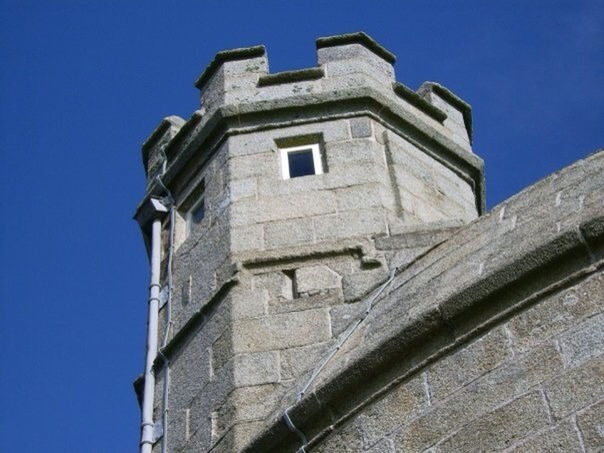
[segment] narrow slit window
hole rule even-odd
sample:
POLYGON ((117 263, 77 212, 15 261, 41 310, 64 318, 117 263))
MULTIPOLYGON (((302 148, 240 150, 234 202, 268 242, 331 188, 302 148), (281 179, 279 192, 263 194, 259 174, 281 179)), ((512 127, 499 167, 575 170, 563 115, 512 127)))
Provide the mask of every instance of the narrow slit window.
POLYGON ((189 234, 195 227, 201 223, 205 216, 205 202, 203 196, 197 202, 189 211, 187 215, 187 225, 189 234))
POLYGON ((299 146, 281 149, 281 158, 283 179, 287 179, 323 173, 319 144, 311 144, 309 145, 299 146))

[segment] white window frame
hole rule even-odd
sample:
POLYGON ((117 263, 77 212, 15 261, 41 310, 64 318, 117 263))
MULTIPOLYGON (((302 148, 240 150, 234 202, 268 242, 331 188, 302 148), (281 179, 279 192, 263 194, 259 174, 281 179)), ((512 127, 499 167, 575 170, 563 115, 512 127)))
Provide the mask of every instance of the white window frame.
POLYGON ((297 152, 311 149, 313 158, 314 174, 316 175, 323 174, 323 168, 319 144, 315 143, 316 144, 310 144, 299 146, 283 148, 280 148, 281 165, 282 175, 284 180, 290 179, 289 164, 289 154, 297 152))

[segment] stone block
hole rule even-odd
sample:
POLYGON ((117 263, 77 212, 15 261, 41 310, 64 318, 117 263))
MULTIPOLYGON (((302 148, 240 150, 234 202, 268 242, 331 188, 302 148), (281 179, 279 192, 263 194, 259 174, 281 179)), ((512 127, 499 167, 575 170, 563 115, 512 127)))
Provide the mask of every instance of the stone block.
POLYGON ((268 305, 268 314, 283 313, 305 311, 313 309, 326 308, 339 305, 343 302, 341 293, 341 289, 337 289, 331 289, 310 295, 299 297, 298 296, 297 292, 294 298, 285 298, 281 297, 277 299, 270 299, 268 305))
POLYGON ((409 216, 415 218, 413 223, 436 222, 450 220, 451 216, 444 213, 431 203, 415 194, 404 189, 400 190, 400 199, 404 217, 409 216))
POLYGON ((496 369, 455 392, 444 401, 435 403, 425 414, 419 416, 400 429, 395 438, 396 451, 415 451, 422 450, 438 442, 451 433, 456 431, 469 421, 494 410, 502 404, 526 392, 531 388, 552 376, 557 375, 563 366, 562 357, 551 342, 517 358, 513 361, 504 363, 496 369))
POLYGON ((258 193, 260 198, 266 198, 288 196, 295 194, 320 190, 325 189, 325 181, 329 173, 324 173, 320 175, 312 175, 284 180, 280 173, 266 177, 258 178, 258 193))
MULTIPOLYGON (((186 442, 182 451, 209 451, 211 444, 211 423, 208 423, 197 427, 192 431, 191 436, 186 442)), ((159 446, 161 444, 155 444, 159 446)), ((208 415, 208 419, 210 418, 208 415)))
POLYGON ((586 452, 601 452, 604 445, 604 400, 602 400, 597 403, 583 410, 577 414, 576 419, 577 425, 581 432, 586 452))
POLYGON ((386 234, 387 231, 386 222, 381 211, 376 209, 372 210, 364 210, 348 211, 333 215, 317 217, 313 219, 317 240, 335 239, 339 238, 359 236, 364 236, 376 234, 386 234))
POLYGON ((321 453, 332 453, 336 452, 341 453, 356 453, 362 451, 362 437, 359 428, 354 420, 353 420, 332 433, 331 435, 318 445, 316 449, 312 450, 321 453))
POLYGON ((351 134, 353 138, 359 138, 368 137, 372 136, 372 132, 371 121, 365 117, 355 118, 350 119, 351 134))
POLYGON ((505 361, 512 357, 512 353, 508 344, 508 339, 502 327, 493 330, 464 348, 442 359, 432 366, 429 371, 429 379, 432 397, 436 399, 443 399, 454 391, 501 365, 505 361))
POLYGON ((569 415, 603 398, 604 394, 604 356, 600 356, 586 363, 581 366, 570 370, 554 379, 545 386, 546 394, 550 403, 554 417, 560 419, 569 415))
POLYGON ((508 324, 513 340, 513 347, 516 351, 523 352, 532 348, 537 344, 552 337, 557 334, 570 328, 581 320, 594 314, 601 310, 599 299, 604 292, 604 276, 600 273, 593 275, 576 285, 559 293, 547 297, 538 304, 513 318, 508 324))
POLYGON ((233 390, 224 404, 212 414, 213 428, 213 438, 218 439, 234 425, 239 422, 252 420, 268 416, 270 411, 276 403, 281 392, 281 387, 277 384, 268 384, 266 385, 257 385, 249 387, 240 387, 233 390))
POLYGON ((303 192, 286 196, 278 197, 242 200, 234 204, 232 208, 232 221, 234 225, 250 225, 252 224, 297 218, 308 218, 308 217, 336 212, 336 207, 335 196, 332 192, 321 190, 322 191, 303 192))
POLYGON ((234 354, 230 329, 226 329, 216 340, 212 345, 211 350, 211 356, 212 374, 216 375, 221 368, 229 361, 234 354))
POLYGON ((385 166, 385 162, 383 156, 382 146, 370 139, 364 138, 355 139, 341 142, 326 143, 325 148, 325 153, 328 167, 331 171, 335 171, 335 166, 349 165, 353 163, 362 164, 371 164, 385 166))
POLYGON ((285 380, 294 379, 300 376, 305 372, 317 366, 323 356, 329 345, 327 342, 313 345, 286 349, 280 351, 281 378, 285 380))
POLYGON ((300 218, 286 221, 282 221, 264 224, 264 240, 267 249, 310 243, 314 242, 314 231, 312 219, 306 218, 300 218))
POLYGON ((342 277, 325 265, 315 265, 302 267, 295 270, 295 286, 298 296, 303 297, 313 295, 333 289, 340 289, 342 285, 342 277))
POLYGON ((385 265, 384 265, 374 269, 362 270, 355 273, 345 276, 342 281, 344 300, 349 303, 364 298, 369 297, 368 293, 382 284, 387 279, 389 271, 385 265))
POLYGON ((271 303, 276 300, 280 301, 284 299, 293 299, 293 278, 290 273, 286 274, 280 270, 273 272, 267 272, 254 276, 253 281, 253 286, 255 290, 260 290, 264 291, 269 302, 269 312, 271 312, 271 303))
POLYGON ((335 193, 337 205, 339 211, 353 210, 361 208, 369 208, 382 206, 381 192, 382 184, 376 183, 372 183, 336 189, 335 193))
POLYGON ((331 308, 330 313, 332 334, 335 338, 342 333, 351 323, 360 317, 361 312, 365 309, 366 305, 363 301, 355 303, 347 303, 335 306, 336 307, 331 308))
POLYGON ((380 81, 387 84, 394 82, 394 71, 392 65, 373 53, 373 52, 358 44, 351 44, 347 45, 323 48, 317 50, 319 64, 324 66, 327 76, 331 78, 340 77, 360 72, 370 75, 380 81))
POLYGON ((280 175, 280 171, 278 157, 275 152, 270 151, 256 154, 230 157, 228 161, 229 174, 231 182, 237 179, 247 179, 257 177, 269 177, 275 175, 280 175))
POLYGON ((230 307, 230 311, 231 319, 254 318, 264 316, 267 312, 267 295, 265 291, 259 290, 252 290, 246 289, 244 290, 240 290, 228 297, 228 303, 230 307))
POLYGON ((304 144, 294 142, 298 137, 302 137, 315 135, 322 138, 322 141, 326 143, 350 139, 348 120, 343 119, 341 120, 334 120, 324 121, 313 124, 308 124, 297 126, 288 127, 266 132, 265 134, 269 134, 271 138, 274 142, 281 143, 285 142, 287 144, 290 139, 294 141, 288 146, 296 146, 296 144, 304 144))
POLYGON ((372 162, 344 162, 344 163, 331 166, 328 173, 321 175, 323 189, 332 189, 385 181, 384 175, 377 171, 377 166, 372 162))
POLYGON ((180 392, 170 394, 170 406, 173 408, 181 408, 188 407, 192 399, 201 392, 204 387, 209 383, 211 376, 210 349, 203 339, 203 335, 198 332, 187 342, 186 347, 180 350, 171 360, 170 379, 170 383, 180 389, 180 392))
MULTIPOLYGON (((586 321, 575 327, 568 332, 560 336, 560 345, 568 367, 575 367, 591 359, 604 353, 604 312, 586 320, 586 321)), ((598 297, 602 297, 604 292, 601 292, 598 297)))
POLYGON ((574 452, 578 453, 582 452, 580 441, 577 433, 570 419, 561 422, 552 428, 548 428, 530 437, 506 451, 512 452, 523 453, 558 452, 574 452))
POLYGON ((235 355, 232 360, 233 380, 234 385, 238 387, 264 384, 278 382, 280 378, 279 373, 279 359, 277 351, 269 351, 255 353, 235 355))
POLYGON ((257 189, 257 185, 256 178, 247 178, 245 179, 236 179, 231 182, 229 186, 230 190, 230 199, 234 202, 244 198, 252 197, 256 196, 257 189))
POLYGON ((233 345, 235 353, 245 353, 289 348, 308 345, 323 342, 331 338, 329 318, 327 311, 322 309, 282 314, 277 314, 267 318, 243 320, 233 322, 233 345))
POLYGON ((547 426, 549 422, 548 410, 542 393, 535 391, 524 395, 508 403, 494 411, 471 422, 459 431, 439 444, 437 448, 437 452, 484 451, 496 451, 511 446, 519 440, 547 426))
POLYGON ((369 453, 395 453, 394 445, 392 441, 389 439, 382 439, 366 451, 369 453))
POLYGON ((385 396, 364 409, 358 417, 358 425, 361 432, 364 446, 371 446, 416 415, 425 407, 428 405, 428 398, 424 387, 423 376, 418 376, 408 381, 398 385, 385 395, 385 396))
POLYGON ((251 387, 243 387, 235 388, 230 394, 226 401, 217 410, 212 413, 212 436, 214 440, 218 440, 223 434, 231 429, 235 424, 268 416, 271 410, 277 401, 282 389, 280 385, 276 384, 268 384, 266 385, 255 385, 251 387))
POLYGON ((238 227, 234 227, 231 229, 230 240, 230 249, 232 253, 239 253, 254 250, 261 250, 264 248, 263 235, 263 230, 262 225, 257 225, 254 224, 250 225, 246 225, 238 227))
POLYGON ((229 453, 243 451, 244 448, 262 428, 264 422, 260 421, 247 421, 245 422, 240 422, 233 425, 222 438, 214 439, 218 441, 215 446, 211 449, 212 453, 229 453))

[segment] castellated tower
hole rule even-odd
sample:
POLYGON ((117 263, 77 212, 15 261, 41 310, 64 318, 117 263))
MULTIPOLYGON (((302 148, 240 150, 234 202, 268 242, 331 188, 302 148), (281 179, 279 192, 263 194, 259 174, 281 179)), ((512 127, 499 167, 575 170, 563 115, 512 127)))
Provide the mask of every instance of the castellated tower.
POLYGON ((201 107, 188 121, 172 116, 164 119, 142 147, 148 185, 136 214, 155 265, 150 302, 150 334, 146 374, 134 383, 144 407, 142 451, 241 451, 247 448, 270 416, 284 419, 295 439, 297 427, 278 410, 286 397, 300 398, 305 386, 355 320, 363 318, 368 298, 382 287, 393 274, 435 246, 454 231, 481 215, 484 208, 483 161, 472 152, 471 107, 444 87, 427 81, 415 92, 395 80, 394 55, 362 32, 317 39, 317 67, 270 74, 265 48, 258 46, 219 52, 194 85, 201 91, 201 107))

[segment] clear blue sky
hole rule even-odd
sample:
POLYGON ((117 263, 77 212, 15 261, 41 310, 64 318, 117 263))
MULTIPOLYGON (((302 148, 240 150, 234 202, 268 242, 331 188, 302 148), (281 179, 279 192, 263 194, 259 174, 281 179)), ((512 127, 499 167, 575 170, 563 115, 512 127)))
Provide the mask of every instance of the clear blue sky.
POLYGON ((141 237, 131 215, 145 188, 139 145, 165 115, 177 114, 187 118, 198 106, 198 94, 192 83, 217 50, 266 43, 272 72, 315 65, 314 38, 363 29, 399 57, 396 66, 398 80, 415 89, 425 80, 439 81, 473 105, 476 151, 486 162, 488 207, 603 145, 604 101, 604 2, 556 1, 286 1, 181 1, 177 2, 0 0, 0 149, 3 172, 0 181, 1 232, 0 381, 0 450, 8 452, 129 452, 137 449, 139 413, 131 382, 142 371, 146 317, 147 261, 141 237))

